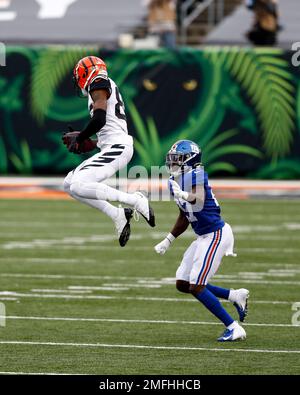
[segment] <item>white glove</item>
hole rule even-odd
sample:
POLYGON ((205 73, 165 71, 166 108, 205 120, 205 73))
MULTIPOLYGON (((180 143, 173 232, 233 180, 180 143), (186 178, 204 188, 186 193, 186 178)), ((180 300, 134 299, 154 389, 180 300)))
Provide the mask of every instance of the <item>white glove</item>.
POLYGON ((186 200, 188 199, 189 193, 181 190, 181 189, 177 182, 173 180, 170 180, 170 185, 171 183, 173 193, 175 198, 180 198, 186 200))
POLYGON ((170 233, 164 240, 157 244, 154 248, 157 253, 161 255, 165 254, 166 250, 167 251, 171 244, 175 239, 175 237, 170 233))

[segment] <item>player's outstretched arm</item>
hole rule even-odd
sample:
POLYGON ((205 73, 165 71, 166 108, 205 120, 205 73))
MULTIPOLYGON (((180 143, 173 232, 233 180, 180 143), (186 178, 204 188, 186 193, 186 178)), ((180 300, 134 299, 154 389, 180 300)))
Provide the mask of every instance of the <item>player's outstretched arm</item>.
POLYGON ((165 254, 165 253, 175 239, 185 232, 189 225, 189 222, 182 211, 180 209, 180 212, 176 222, 173 228, 163 241, 156 245, 154 248, 157 253, 161 255, 165 254))

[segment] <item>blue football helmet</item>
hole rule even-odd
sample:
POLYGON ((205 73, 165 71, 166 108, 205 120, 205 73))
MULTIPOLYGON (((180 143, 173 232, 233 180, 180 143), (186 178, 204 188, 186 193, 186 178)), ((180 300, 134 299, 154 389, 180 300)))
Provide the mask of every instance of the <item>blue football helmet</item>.
POLYGON ((175 177, 192 169, 201 164, 201 159, 202 153, 200 148, 197 144, 192 141, 188 140, 180 140, 175 143, 171 148, 167 154, 166 159, 166 167, 169 173, 175 177))

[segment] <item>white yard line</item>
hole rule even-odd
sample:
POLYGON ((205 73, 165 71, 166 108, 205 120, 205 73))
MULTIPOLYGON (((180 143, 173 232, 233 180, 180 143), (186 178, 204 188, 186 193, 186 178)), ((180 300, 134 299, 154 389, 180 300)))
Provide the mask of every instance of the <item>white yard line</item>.
POLYGON ((77 258, 41 258, 31 257, 33 258, 26 257, 26 258, 18 256, 19 257, 0 257, 0 262, 9 262, 22 261, 22 263, 26 262, 31 263, 97 263, 97 260, 95 259, 81 258, 83 259, 77 258))
POLYGON ((243 278, 233 279, 222 279, 216 278, 216 281, 219 283, 237 283, 252 284, 256 285, 261 284, 268 285, 273 284, 285 286, 286 285, 300 285, 300 281, 278 281, 253 279, 249 279, 249 280, 243 278))
POLYGON ((36 346, 77 347, 96 348, 109 348, 132 349, 143 349, 156 350, 193 351, 201 351, 224 352, 231 352, 254 353, 263 353, 286 354, 300 354, 300 350, 282 350, 260 349, 226 348, 191 347, 169 346, 142 345, 124 344, 115 344, 93 343, 81 343, 59 342, 43 342, 21 341, 0 341, 0 345, 13 345, 36 346))
MULTIPOLYGON (((42 298, 65 299, 75 299, 83 300, 81 299, 92 300, 125 300, 146 301, 179 302, 188 303, 192 302, 194 303, 198 303, 196 299, 192 298, 188 298, 156 297, 147 297, 137 296, 139 297, 129 296, 95 295, 85 295, 63 294, 54 294, 32 293, 22 293, 7 291, 2 291, 0 294, 0 299, 2 296, 17 297, 37 298, 44 299, 42 298)), ((250 304, 275 304, 292 305, 296 301, 256 301, 250 300, 250 304)), ((231 303, 225 300, 222 302, 231 303)))
MULTIPOLYGON (((5 258, 0 256, 0 262, 12 262, 21 261, 22 263, 26 263, 33 264, 31 263, 47 264, 56 263, 61 264, 65 263, 68 264, 72 263, 85 264, 99 264, 99 259, 79 258, 35 258, 37 257, 31 258, 25 258, 21 256, 14 257, 9 257, 5 258)), ((128 260, 124 259, 111 259, 109 263, 122 264, 128 264, 128 260)), ((130 262, 135 262, 139 263, 142 261, 139 259, 130 259, 130 262)), ((157 260, 147 260, 147 263, 152 264, 157 263, 157 260)), ((165 263, 165 260, 159 260, 159 263, 165 263)))
POLYGON ((161 286, 166 284, 152 284, 154 283, 146 284, 148 283, 142 284, 135 284, 117 283, 114 283, 110 284, 103 284, 103 286, 71 286, 67 288, 70 289, 85 289, 93 291, 102 290, 105 288, 108 288, 112 290, 119 289, 123 288, 121 287, 126 287, 126 289, 135 288, 152 288, 154 289, 161 288, 161 286))
MULTIPOLYGON (((300 240, 300 236, 294 235, 295 234, 287 235, 271 235, 273 234, 268 235, 254 234, 250 232, 246 234, 242 234, 235 232, 235 240, 246 240, 269 241, 289 241, 296 242, 300 240)), ((0 231, 0 236, 4 236, 6 238, 16 239, 17 238, 23 238, 27 239, 29 237, 36 238, 40 234, 40 230, 36 229, 34 232, 26 230, 25 235, 23 231, 15 232, 0 231)), ((164 237, 167 232, 168 232, 169 228, 167 227, 161 227, 161 229, 165 229, 165 231, 160 233, 160 235, 156 235, 152 236, 152 239, 156 240, 164 237)), ((192 240, 194 236, 193 234, 185 234, 180 237, 192 240)), ((52 230, 47 234, 51 237, 57 237, 58 232, 52 230)), ((107 226, 102 227, 96 227, 100 229, 103 228, 104 230, 107 226)), ((61 231, 62 235, 65 235, 65 231, 61 231)), ((84 228, 87 229, 89 225, 84 228)), ((71 224, 70 227, 73 228, 71 224)))
POLYGON ((107 279, 111 280, 115 279, 122 280, 157 280, 157 278, 153 277, 145 277, 123 276, 109 276, 103 275, 105 276, 97 275, 75 275, 53 274, 38 274, 16 273, 0 273, 0 277, 24 278, 29 278, 52 279, 69 279, 88 280, 92 279, 99 280, 107 279))
POLYGON ((89 229, 93 228, 98 229, 107 229, 110 225, 107 223, 101 223, 101 220, 97 223, 90 222, 90 223, 74 222, 66 224, 65 222, 59 222, 39 221, 31 222, 27 221, 19 222, 15 222, 8 220, 6 221, 0 221, 0 227, 11 228, 20 228, 20 226, 23 228, 45 228, 49 229, 49 224, 53 227, 57 227, 59 229, 65 229, 66 227, 75 228, 80 228, 89 229))
MULTIPOLYGON (((64 244, 63 242, 59 243, 52 243, 49 239, 49 242, 43 242, 45 241, 37 242, 39 241, 31 242, 11 242, 4 244, 0 245, 0 248, 4 250, 28 249, 41 249, 50 250, 59 249, 59 251, 65 250, 68 251, 70 250, 75 251, 75 250, 82 251, 97 251, 98 253, 102 251, 112 251, 113 245, 84 245, 84 243, 78 240, 78 243, 64 244)), ((238 255, 241 254, 266 253, 276 254, 281 257, 287 254, 300 255, 300 248, 239 248, 235 251, 238 255)), ((130 246, 130 251, 152 251, 154 254, 154 250, 153 246, 130 246)), ((180 254, 186 250, 187 246, 177 246, 172 249, 180 252, 180 254)), ((116 243, 117 239, 110 235, 109 241, 116 243)), ((132 237, 132 241, 134 239, 142 239, 138 238, 132 237)), ((106 241, 102 241, 101 243, 108 242, 106 241)), ((89 243, 93 243, 91 240, 89 243)))
MULTIPOLYGON (((47 258, 27 257, 17 256, 13 257, 11 256, 9 257, 0 257, 0 263, 2 262, 6 263, 11 262, 21 261, 23 263, 99 263, 99 259, 85 258, 47 258)), ((276 269, 277 272, 282 271, 294 271, 290 268, 299 268, 299 263, 292 264, 268 262, 253 262, 249 261, 239 262, 239 258, 235 258, 237 259, 231 261, 231 265, 232 264, 251 266, 258 266, 260 267, 265 266, 273 268, 274 267, 280 267, 280 269, 276 269)), ((128 263, 128 259, 110 259, 109 261, 112 263, 128 263)), ((152 263, 154 264, 159 262, 161 264, 167 262, 159 256, 159 261, 154 259, 150 260, 147 260, 147 263, 152 263)), ((141 259, 130 259, 130 262, 141 262, 141 259)), ((117 277, 110 277, 113 278, 119 278, 117 277)), ((133 276, 129 278, 134 278, 133 276)), ((271 269, 268 271, 272 271, 271 269)), ((2 275, 0 272, 0 276, 2 275)))
POLYGON ((17 298, 9 297, 1 297, 0 295, 0 301, 14 301, 19 300, 17 298))
POLYGON ((63 293, 68 292, 76 294, 89 294, 93 292, 91 290, 83 289, 85 290, 77 289, 72 290, 60 289, 31 289, 31 292, 51 293, 63 293))
MULTIPOLYGON (((60 250, 68 250, 91 251, 96 251, 100 252, 104 250, 112 251, 112 245, 80 245, 84 242, 78 240, 78 243, 67 243, 63 242, 55 243, 57 242, 52 240, 47 241, 41 240, 42 241, 26 242, 11 242, 1 245, 0 246, 3 250, 26 249, 52 249, 52 247, 59 247, 60 250)), ((300 248, 237 248, 237 254, 242 253, 276 253, 281 255, 287 254, 291 254, 300 253, 300 248)), ((154 249, 153 246, 145 246, 141 245, 139 246, 132 246, 129 248, 133 251, 150 251, 154 253, 154 249)), ((115 237, 111 236, 107 240, 97 241, 97 243, 103 243, 109 241, 117 242, 115 237)), ((185 251, 188 246, 177 246, 176 249, 178 251, 185 251)), ((140 240, 140 237, 136 236, 131 238, 133 239, 140 240)), ((89 242, 91 243, 95 242, 90 240, 89 242)))
MULTIPOLYGON (((72 287, 68 287, 68 289, 31 289, 31 292, 38 293, 38 292, 45 293, 56 293, 58 294, 67 292, 71 294, 91 294, 93 289, 93 287, 82 287, 78 288, 74 287, 74 290, 72 287)), ((125 291, 129 290, 129 288, 120 286, 121 287, 118 287, 100 286, 102 287, 94 287, 98 289, 96 290, 105 291, 125 291)))
MULTIPOLYGON (((168 320, 153 320, 131 319, 122 319, 100 318, 91 318, 69 317, 51 317, 29 316, 6 316, 6 319, 15 320, 25 320, 48 321, 59 321, 90 322, 94 322, 125 323, 154 324, 162 324, 185 325, 213 325, 211 326, 219 325, 220 327, 220 323, 216 322, 196 321, 190 321, 168 320)), ((300 325, 296 326, 291 324, 257 323, 243 323, 243 326, 266 327, 275 327, 295 328, 300 329, 300 325)))

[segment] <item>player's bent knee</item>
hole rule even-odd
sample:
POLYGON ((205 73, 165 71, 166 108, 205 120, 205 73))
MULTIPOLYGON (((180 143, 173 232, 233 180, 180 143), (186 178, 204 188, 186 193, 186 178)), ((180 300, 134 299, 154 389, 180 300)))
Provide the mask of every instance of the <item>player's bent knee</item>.
POLYGON ((189 290, 190 294, 191 292, 194 296, 197 295, 203 291, 206 287, 206 285, 200 285, 194 284, 190 284, 189 290))
POLYGON ((181 280, 177 280, 176 283, 176 287, 178 291, 185 293, 190 293, 190 283, 186 281, 181 280))
POLYGON ((80 197, 82 193, 82 187, 80 182, 78 181, 71 183, 70 188, 70 193, 73 195, 79 196, 80 197))
POLYGON ((71 186, 70 182, 68 182, 67 177, 64 179, 63 186, 63 188, 66 193, 71 194, 70 188, 71 186))

